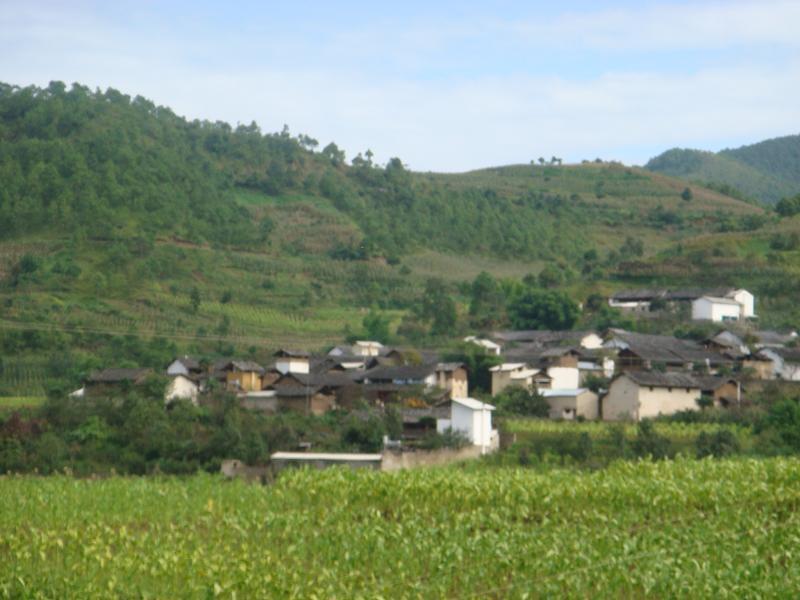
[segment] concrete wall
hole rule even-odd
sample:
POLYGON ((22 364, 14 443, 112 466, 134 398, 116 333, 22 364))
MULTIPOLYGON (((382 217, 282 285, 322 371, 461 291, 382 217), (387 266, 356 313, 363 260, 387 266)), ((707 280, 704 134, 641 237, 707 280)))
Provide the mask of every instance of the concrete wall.
POLYGON ((586 390, 577 395, 551 396, 545 398, 550 406, 550 412, 549 417, 552 419, 574 419, 578 417, 582 417, 588 420, 593 420, 598 418, 599 412, 599 400, 597 394, 590 390, 586 390), (564 409, 568 409, 572 412, 568 415, 564 409))
POLYGON ((638 386, 626 377, 619 377, 610 383, 608 394, 603 398, 602 413, 602 420, 611 421, 630 419, 638 420, 639 399, 638 396, 638 386))
POLYGON ((238 382, 239 388, 244 391, 258 391, 262 389, 262 378, 255 372, 242 372, 230 371, 226 373, 226 380, 229 385, 233 386, 233 384, 238 382))
POLYGON ((492 390, 491 388, 492 397, 500 393, 511 384, 511 375, 512 371, 497 371, 492 373, 492 390))
POLYGON ((692 320, 710 320, 715 322, 719 322, 729 319, 738 320, 741 315, 741 306, 732 304, 726 304, 715 302, 706 298, 699 298, 692 302, 692 320))
POLYGON ((751 293, 743 289, 739 289, 732 296, 733 299, 740 303, 741 307, 741 316, 745 318, 755 317, 754 303, 755 299, 751 293))
POLYGON ((176 400, 188 400, 196 405, 199 391, 197 384, 181 374, 172 378, 168 386, 165 398, 167 403, 176 400))
POLYGON ((608 394, 603 401, 603 420, 617 420, 629 418, 637 421, 644 418, 655 417, 660 414, 667 415, 684 410, 698 410, 697 400, 702 396, 700 390, 695 388, 674 388, 640 386, 625 376, 621 376, 611 383, 608 394))
POLYGON ((566 367, 556 366, 548 368, 547 371, 548 376, 552 378, 552 382, 549 389, 574 389, 579 387, 579 371, 576 366, 566 367))
POLYGON ((277 370, 284 374, 289 373, 298 373, 309 374, 309 360, 305 358, 281 357, 276 360, 275 367, 277 370))
POLYGON ((451 426, 454 431, 462 431, 474 445, 489 447, 492 442, 492 423, 490 410, 473 410, 454 401, 451 406, 451 426))
POLYGON ((480 446, 471 445, 458 449, 445 448, 431 451, 399 452, 384 452, 381 470, 390 471, 420 467, 443 465, 464 460, 476 459, 481 456, 482 450, 480 446))

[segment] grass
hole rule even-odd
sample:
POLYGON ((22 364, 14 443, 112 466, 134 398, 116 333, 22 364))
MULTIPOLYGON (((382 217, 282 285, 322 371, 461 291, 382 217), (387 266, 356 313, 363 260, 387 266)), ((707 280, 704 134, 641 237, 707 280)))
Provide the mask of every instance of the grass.
POLYGON ((0 410, 11 410, 21 408, 34 408, 40 406, 45 401, 45 397, 41 396, 29 397, 8 397, 0 396, 0 410))

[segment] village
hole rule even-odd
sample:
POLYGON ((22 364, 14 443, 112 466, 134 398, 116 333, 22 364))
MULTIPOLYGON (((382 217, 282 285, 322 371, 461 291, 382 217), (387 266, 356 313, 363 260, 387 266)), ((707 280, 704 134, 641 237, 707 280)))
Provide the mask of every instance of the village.
MULTIPOLYGON (((478 455, 498 449, 498 431, 492 427, 492 399, 516 386, 545 399, 551 420, 636 421, 709 407, 740 407, 748 402, 748 393, 769 381, 800 382, 800 353, 797 332, 757 331, 754 295, 742 289, 698 291, 638 290, 617 293, 608 299, 609 305, 625 312, 644 313, 656 302, 690 304, 692 320, 721 324, 716 334, 699 341, 611 328, 605 331, 498 331, 466 337, 463 341, 491 358, 484 377, 491 384, 485 392, 470 390, 469 381, 478 373, 469 373, 466 363, 444 361, 439 351, 394 347, 367 340, 334 347, 322 355, 298 349, 278 349, 269 365, 234 357, 208 362, 189 356, 178 357, 164 369, 169 381, 164 401, 168 404, 180 400, 201 404, 209 391, 221 388, 235 395, 245 409, 267 413, 290 411, 319 416, 333 410, 353 410, 365 405, 379 409, 393 406, 402 414, 403 440, 385 440, 385 445, 400 445, 430 432, 459 431, 478 455)), ((138 385, 154 374, 148 369, 109 368, 92 373, 73 397, 112 396, 117 389, 138 385)), ((287 454, 277 458, 291 460, 287 454)))

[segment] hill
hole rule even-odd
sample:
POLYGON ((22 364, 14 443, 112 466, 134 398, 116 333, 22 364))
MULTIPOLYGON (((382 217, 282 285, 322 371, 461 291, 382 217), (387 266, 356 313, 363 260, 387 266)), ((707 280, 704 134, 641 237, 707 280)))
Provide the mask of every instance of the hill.
POLYGON ((746 198, 752 198, 772 205, 782 198, 796 195, 800 190, 800 135, 792 135, 768 140, 734 149, 726 149, 717 153, 688 149, 671 149, 652 159, 645 165, 646 169, 695 182, 704 182, 722 191, 746 198))
MULTIPOLYGON (((0 387, 0 395, 37 396, 52 379, 75 382, 91 368, 102 365, 159 367, 178 351, 215 355, 243 354, 267 362, 271 350, 283 345, 315 349, 363 332, 368 315, 385 320, 396 341, 436 345, 481 326, 507 324, 506 303, 529 286, 565 291, 575 301, 652 277, 680 278, 661 264, 694 241, 739 233, 746 241, 754 230, 768 237, 778 218, 756 206, 713 190, 655 172, 614 163, 514 165, 449 175, 410 172, 397 157, 382 165, 374 164, 368 152, 349 161, 333 142, 323 148, 310 136, 261 132, 258 126, 189 121, 143 98, 55 83, 44 89, 0 85, 0 387), (478 315, 473 305, 481 271, 491 272, 493 289, 478 315)), ((738 255, 749 272, 756 273, 769 247, 755 260, 738 255)), ((720 272, 689 274, 705 281, 720 272)))

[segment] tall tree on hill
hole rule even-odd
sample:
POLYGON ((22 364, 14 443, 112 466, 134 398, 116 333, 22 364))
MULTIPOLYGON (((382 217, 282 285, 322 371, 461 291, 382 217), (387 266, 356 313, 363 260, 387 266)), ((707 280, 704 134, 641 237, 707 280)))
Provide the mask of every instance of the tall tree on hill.
POLYGON ((561 330, 570 329, 577 320, 579 313, 577 305, 563 292, 549 291, 542 291, 530 289, 510 303, 508 308, 513 328, 521 329, 544 329, 561 330))

